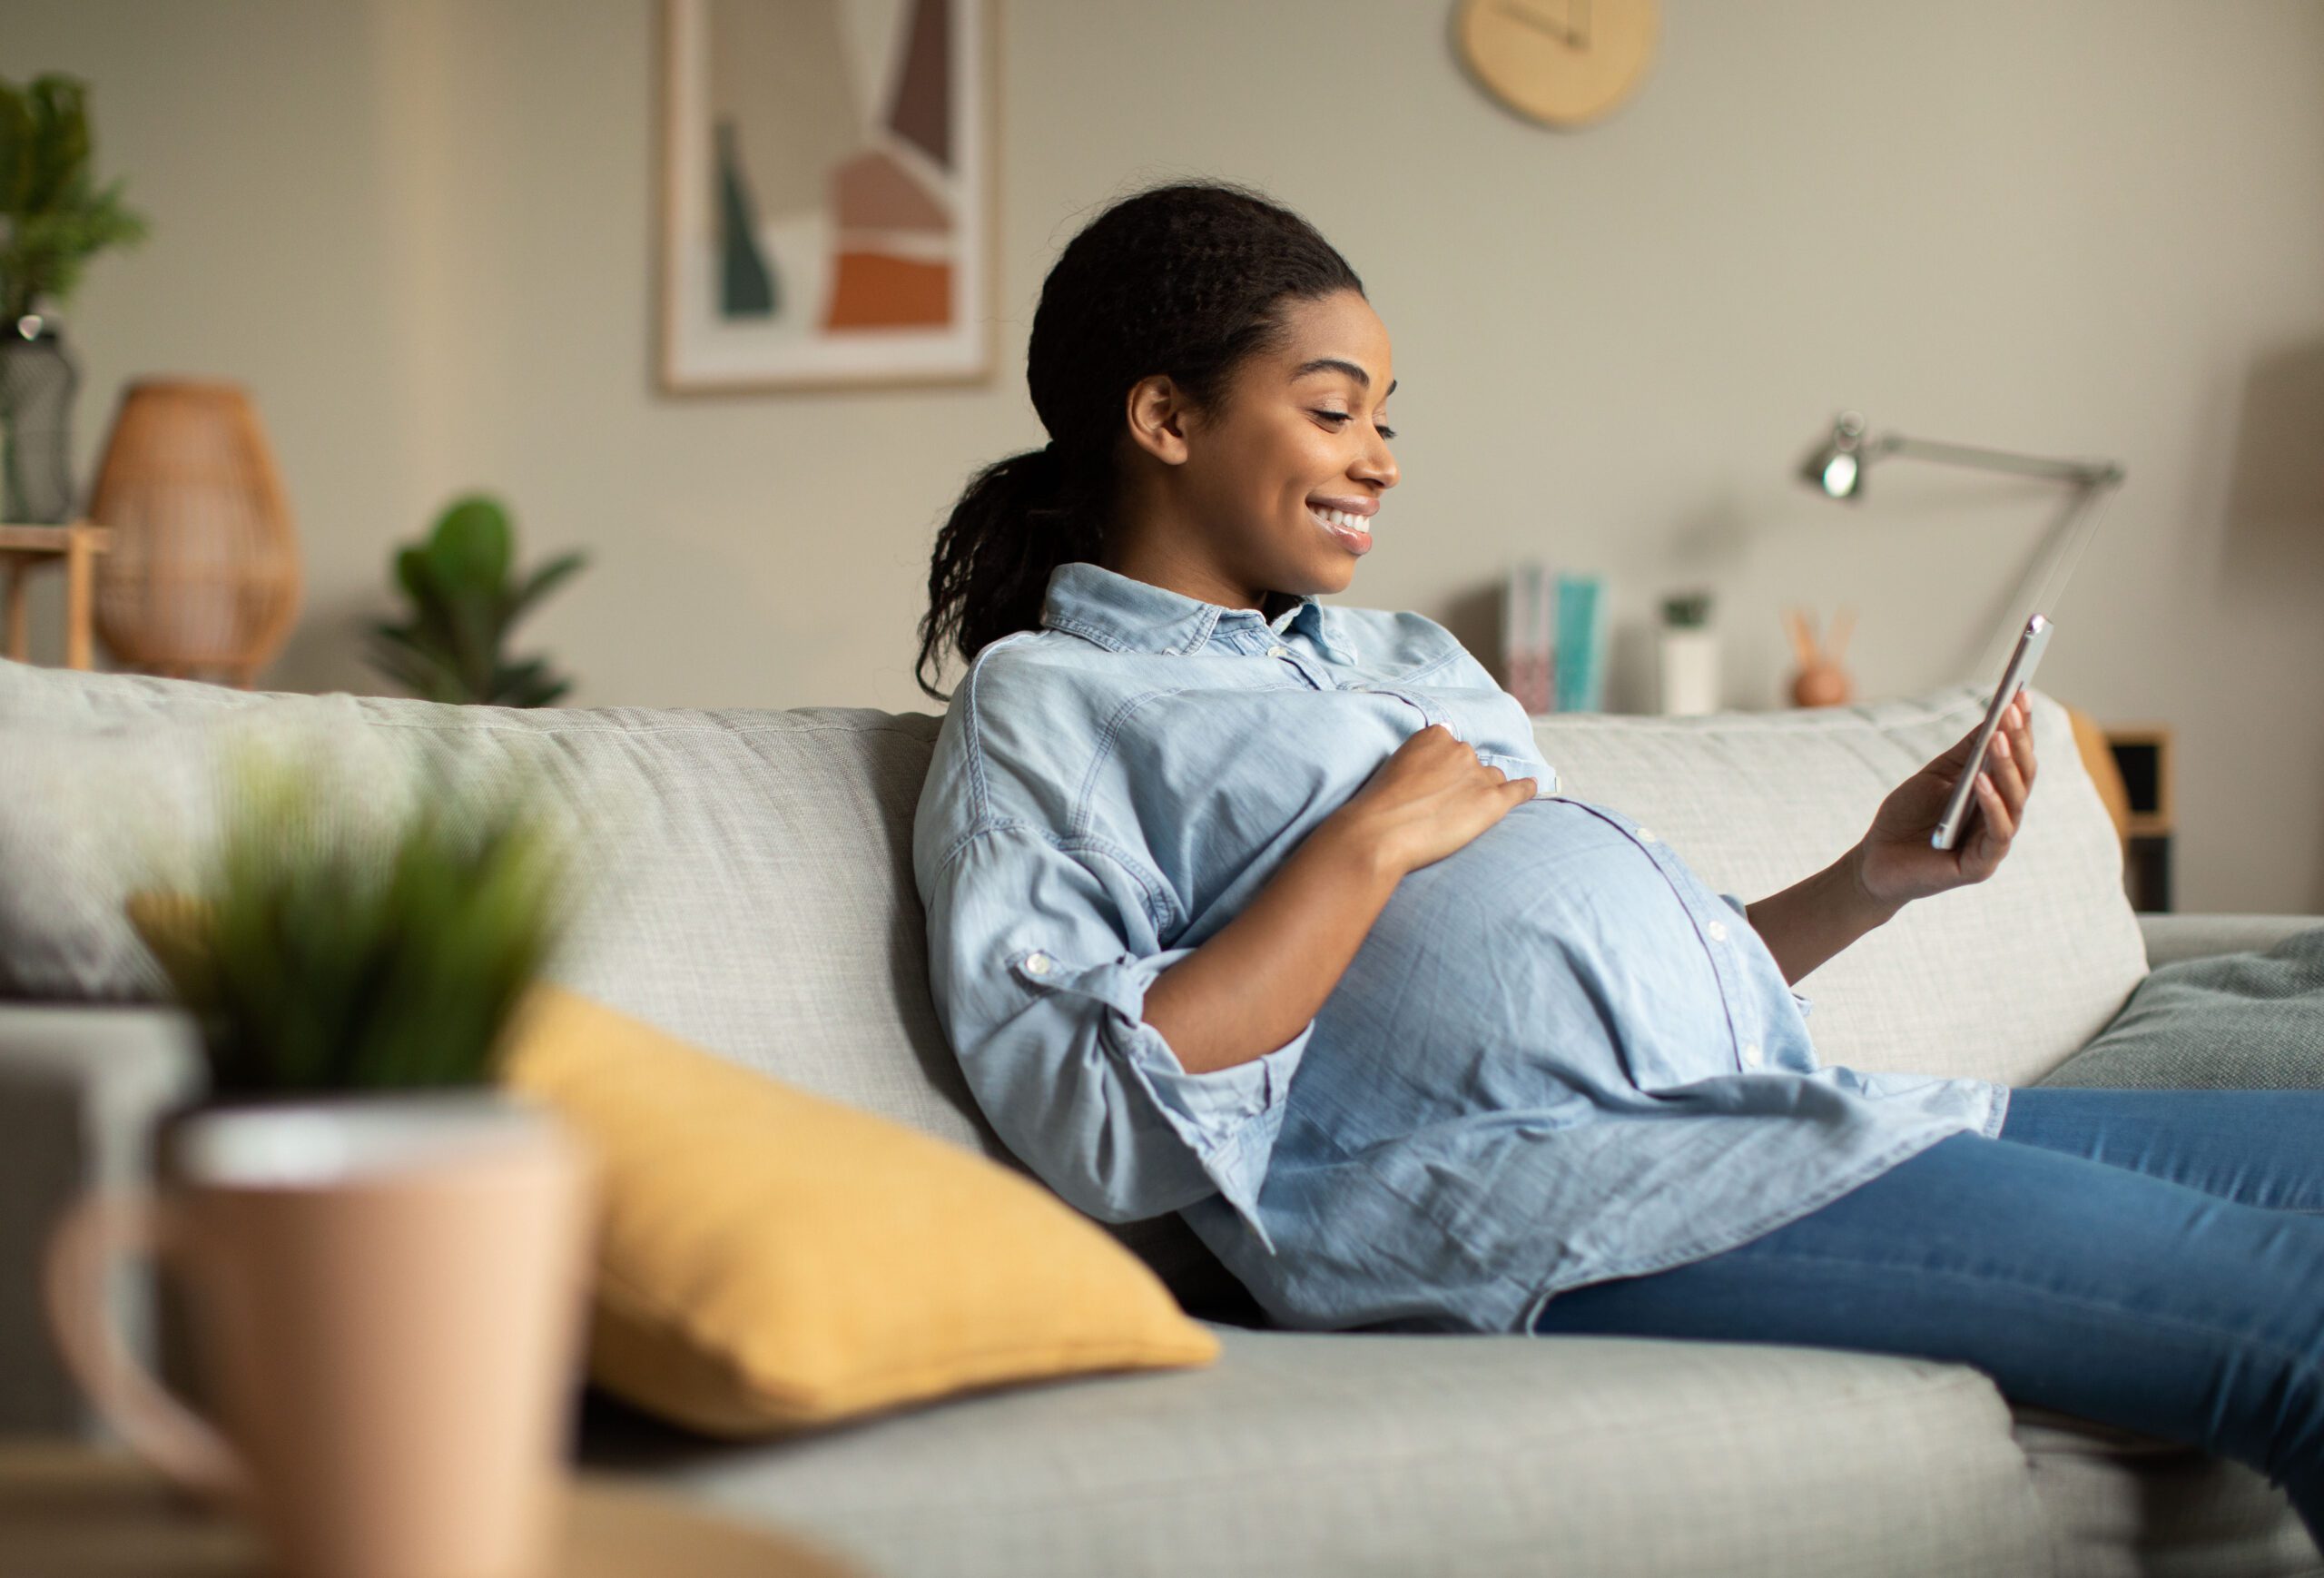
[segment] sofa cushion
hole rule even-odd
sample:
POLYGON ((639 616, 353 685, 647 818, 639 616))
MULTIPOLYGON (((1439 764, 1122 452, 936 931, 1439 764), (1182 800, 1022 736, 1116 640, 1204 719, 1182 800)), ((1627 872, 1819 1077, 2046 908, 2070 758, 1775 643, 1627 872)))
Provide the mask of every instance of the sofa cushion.
POLYGON ((2180 1578, 2310 1578, 2320 1570, 2318 1548, 2284 1492, 2253 1468, 2185 1445, 2027 1405, 2017 1405, 2014 1434, 2024 1454, 2058 1555, 2055 1578, 2138 1578, 2164 1573, 2180 1578))
MULTIPOLYGON (((193 682, 0 665, 0 996, 56 1001, 153 1000, 163 984, 123 916, 129 891, 189 884, 185 854, 216 825, 224 765, 240 748, 298 749, 319 738, 334 770, 386 815, 416 791, 413 766, 427 761, 459 782, 530 769, 583 827, 582 874, 593 894, 550 973, 564 984, 743 1065, 977 1150, 1030 1177, 985 1122, 943 1038, 926 985, 926 934, 909 860, 911 824, 940 718, 859 708, 773 710, 525 709, 450 705, 402 698, 251 693, 193 682)), ((1250 1311, 1249 1297, 1177 1216, 1109 1226, 1195 1310, 1250 1311)))
POLYGON ((600 1208, 589 1358, 591 1378, 656 1415, 714 1435, 748 1436, 806 1428, 976 1388, 1095 1371, 1210 1363, 1218 1340, 1184 1313, 1149 1268, 1036 1180, 904 1126, 750 1072, 576 994, 544 983, 527 995, 509 1036, 500 1077, 513 1089, 547 1103, 580 1135, 595 1157, 600 1208))
POLYGON ((1588 1573, 1606 1578, 2048 1573, 2051 1552, 2001 1398, 1974 1370, 1941 1363, 1785 1346, 1512 1335, 1311 1334, 1221 1328, 1222 1358, 1203 1369, 1106 1376, 958 1399, 808 1442, 715 1450, 603 1406, 585 1422, 584 1463, 651 1476, 734 1515, 784 1524, 894 1578, 1059 1574, 1354 1575, 1588 1573))
POLYGON ((2053 1085, 2132 1089, 2242 1088, 2285 1089, 2324 1087, 2324 925, 2286 936, 2266 952, 2248 952, 2178 961, 2157 967, 2141 982, 2120 1014, 2099 1035, 2042 1082, 2053 1085))
MULTIPOLYGON (((2122 885, 2121 843, 2076 749, 2064 707, 2032 689, 2036 782, 2011 852, 1993 878, 1912 904, 1795 985, 1815 1005, 1809 1021, 1819 1059, 1830 1065, 2031 1083, 2074 1053, 2113 1016, 2147 971, 2142 932, 2122 885)), ((1647 823, 1718 889, 1754 902, 1827 865, 1860 839, 1886 794, 1973 728, 1983 715, 1985 695, 1964 685, 1914 698, 1827 708, 1675 718, 1550 715, 1536 719, 1536 740, 1571 796, 1613 804, 1647 823)))

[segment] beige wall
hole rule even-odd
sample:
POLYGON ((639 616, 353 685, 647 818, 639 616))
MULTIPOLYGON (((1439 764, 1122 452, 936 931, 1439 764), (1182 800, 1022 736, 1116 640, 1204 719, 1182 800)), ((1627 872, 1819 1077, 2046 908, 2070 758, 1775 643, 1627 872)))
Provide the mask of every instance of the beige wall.
MULTIPOLYGON (((2042 685, 2109 720, 2167 719, 2181 741, 2181 900, 2186 908, 2324 911, 2324 4, 2315 0, 1668 0, 1661 56, 1638 99, 1599 128, 1556 134, 1499 111, 1467 83, 1448 48, 1446 0, 1005 1, 1000 20, 1001 374, 988 389, 671 399, 653 390, 651 323, 653 6, 645 0, 4 0, 7 73, 70 68, 94 80, 103 169, 126 173, 155 231, 144 251, 98 261, 71 322, 86 369, 78 447, 92 460, 123 377, 171 370, 243 379, 261 400, 299 510, 311 582, 302 629, 270 679, 280 687, 381 689, 356 656, 359 622, 382 609, 386 555, 455 489, 488 485, 513 500, 530 555, 585 545, 596 565, 520 633, 578 674, 580 703, 935 707, 909 679, 932 530, 972 468, 1041 436, 1022 389, 1022 351, 1043 272, 1068 236, 1110 197, 1161 178, 1215 173, 1258 183, 1315 219, 1363 274, 1396 343, 1402 485, 1346 602, 1427 610, 1492 656, 1494 583, 1507 559, 1532 554, 1612 577, 1626 660, 1658 596, 1699 581, 1718 589, 1733 705, 1773 705, 1787 662, 1775 612, 1787 600, 1858 606, 1854 666, 1864 692, 1888 695, 1955 678, 1982 660, 2054 505, 2045 486, 1895 461, 1854 512, 1808 496, 1788 471, 1837 406, 1928 437, 2123 460, 2130 474, 2067 596, 2042 685)), ((1614 699, 1635 702, 1644 673, 1624 664, 1614 699)))

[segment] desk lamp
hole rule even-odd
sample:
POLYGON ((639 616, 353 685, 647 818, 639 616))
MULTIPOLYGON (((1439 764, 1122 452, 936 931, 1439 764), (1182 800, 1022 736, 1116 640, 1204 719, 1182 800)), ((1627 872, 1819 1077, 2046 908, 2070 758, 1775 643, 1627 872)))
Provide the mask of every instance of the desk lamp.
MULTIPOLYGON (((1852 410, 1837 416, 1829 434, 1805 459, 1798 476, 1832 498, 1854 501, 1862 498, 1865 473, 1874 462, 1894 454, 1980 469, 2052 478, 2071 483, 2072 492, 2051 530, 2053 538, 2061 537, 2076 516, 2087 513, 2090 522, 2097 518, 2088 508, 2102 493, 2124 480, 2124 469, 2113 460, 2076 461, 2028 455, 2011 451, 1912 438, 1888 431, 1867 438, 1864 419, 1852 410)), ((2061 556, 2027 610, 2047 613, 2053 580, 2063 589, 2055 570, 2063 567, 2068 575, 2090 533, 2086 528, 2075 537, 2071 556, 2061 556)), ((2014 624, 2003 633, 2003 647, 1975 672, 1976 683, 1988 683, 2017 631, 2014 624)))

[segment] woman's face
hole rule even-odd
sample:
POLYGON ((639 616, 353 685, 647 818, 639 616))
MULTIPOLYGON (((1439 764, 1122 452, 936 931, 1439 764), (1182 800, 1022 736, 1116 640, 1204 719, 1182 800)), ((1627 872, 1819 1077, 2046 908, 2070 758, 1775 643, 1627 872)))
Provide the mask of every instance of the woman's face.
POLYGON ((1384 325, 1360 292, 1285 304, 1288 338, 1284 350, 1246 360, 1220 411, 1194 412, 1166 377, 1143 380, 1130 392, 1130 433, 1140 450, 1114 568, 1208 601, 1257 607, 1267 591, 1324 594, 1345 590, 1372 540, 1373 516, 1400 475, 1389 449, 1388 398, 1394 387, 1391 349, 1384 325))

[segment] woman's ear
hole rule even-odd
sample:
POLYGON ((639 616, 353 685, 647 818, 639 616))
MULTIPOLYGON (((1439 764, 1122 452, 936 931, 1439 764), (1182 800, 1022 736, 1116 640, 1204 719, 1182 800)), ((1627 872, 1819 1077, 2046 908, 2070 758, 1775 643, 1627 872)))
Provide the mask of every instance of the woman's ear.
POLYGON ((1128 429, 1134 441, 1167 465, 1183 465, 1188 458, 1187 429, 1192 409, 1168 375, 1155 375, 1139 380, 1128 393, 1126 407, 1128 429))

